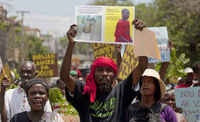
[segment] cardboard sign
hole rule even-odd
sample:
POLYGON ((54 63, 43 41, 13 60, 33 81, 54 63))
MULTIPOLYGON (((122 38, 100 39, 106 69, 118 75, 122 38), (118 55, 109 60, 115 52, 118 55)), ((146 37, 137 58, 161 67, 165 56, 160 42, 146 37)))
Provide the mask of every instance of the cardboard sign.
POLYGON ((58 75, 58 71, 57 56, 56 54, 37 54, 39 55, 34 55, 33 54, 32 59, 35 64, 36 65, 38 74, 37 77, 48 78, 53 77, 57 77, 58 75))
POLYGON ((142 31, 138 30, 135 30, 135 35, 134 52, 136 57, 139 56, 145 56, 154 58, 159 59, 161 59, 160 53, 157 42, 156 38, 155 33, 150 30, 146 28, 145 27, 142 31))
POLYGON ((119 78, 123 80, 128 77, 128 75, 132 72, 135 67, 137 63, 134 53, 133 49, 134 51, 133 45, 126 45, 125 51, 124 53, 120 67, 120 68, 119 72, 120 71, 118 75, 118 79, 119 78))
POLYGON ((117 62, 116 53, 115 49, 115 45, 109 44, 98 43, 94 43, 93 45, 92 43, 94 58, 96 59, 98 57, 103 56, 111 58, 116 64, 117 62))
POLYGON ((78 27, 78 32, 76 37, 76 41, 82 42, 97 43, 104 43, 117 44, 121 43, 125 44, 132 43, 134 40, 133 34, 134 30, 132 23, 135 17, 135 9, 134 7, 122 6, 78 6, 80 7, 76 7, 76 18, 75 16, 76 23, 78 27))
POLYGON ((200 120, 200 87, 191 87, 189 88, 176 88, 175 90, 176 106, 182 108, 183 110, 183 112, 186 117, 188 121, 189 122, 199 122, 200 120))
POLYGON ((160 50, 161 60, 153 58, 149 58, 149 62, 152 63, 161 62, 159 61, 164 62, 169 62, 170 60, 170 50, 168 46, 168 39, 169 41, 168 36, 167 27, 150 27, 147 29, 149 29, 155 33, 159 49, 160 50))

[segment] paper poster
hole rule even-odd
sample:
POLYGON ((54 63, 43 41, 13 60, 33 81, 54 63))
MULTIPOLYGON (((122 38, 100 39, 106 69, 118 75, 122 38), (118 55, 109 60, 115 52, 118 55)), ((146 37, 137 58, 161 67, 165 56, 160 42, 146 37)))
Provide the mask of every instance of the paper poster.
POLYGON ((132 23, 135 17, 135 11, 134 7, 120 6, 80 6, 75 8, 77 9, 75 10, 76 14, 75 19, 76 23, 78 26, 78 32, 75 40, 80 42, 84 42, 95 43, 93 42, 100 43, 109 43, 113 44, 126 43, 124 44, 132 43, 134 40, 133 34, 134 30, 132 23))
POLYGON ((119 71, 120 71, 118 75, 118 79, 119 78, 123 80, 128 77, 135 67, 137 63, 137 61, 135 57, 133 49, 133 45, 126 45, 126 46, 122 60, 119 71))
POLYGON ((96 59, 98 57, 103 56, 111 58, 115 63, 117 63, 116 52, 115 45, 111 44, 96 43, 94 43, 93 45, 92 43, 94 58, 96 59))
POLYGON ((158 44, 156 38, 155 33, 147 28, 145 28, 141 31, 139 30, 135 30, 135 37, 134 48, 134 52, 136 57, 139 56, 145 56, 154 58, 159 59, 161 59, 160 52, 158 46, 158 44))
POLYGON ((188 121, 189 122, 199 122, 200 120, 200 87, 191 87, 189 88, 176 88, 175 90, 176 106, 182 108, 183 110, 183 112, 186 117, 188 121))
POLYGON ((32 59, 36 66, 38 74, 37 77, 48 78, 53 77, 57 77, 58 75, 58 71, 57 56, 56 54, 36 54, 38 55, 34 55, 33 54, 32 59))
POLYGON ((159 49, 160 50, 161 60, 153 58, 149 58, 149 62, 152 63, 161 62, 159 61, 164 62, 169 62, 170 60, 170 50, 168 46, 168 39, 169 41, 167 27, 150 27, 147 29, 149 29, 155 33, 159 49))

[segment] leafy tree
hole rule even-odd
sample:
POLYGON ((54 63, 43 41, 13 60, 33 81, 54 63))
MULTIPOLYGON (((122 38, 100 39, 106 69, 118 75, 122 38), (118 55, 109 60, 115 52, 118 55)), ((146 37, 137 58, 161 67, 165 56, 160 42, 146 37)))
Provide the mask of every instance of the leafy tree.
POLYGON ((44 40, 42 40, 39 38, 35 36, 32 36, 26 35, 26 39, 25 37, 26 43, 25 50, 27 51, 27 55, 30 60, 32 56, 32 55, 37 54, 41 54, 50 53, 50 49, 49 51, 48 47, 42 45, 42 44, 44 40))
MULTIPOLYGON (((184 77, 186 74, 184 72, 185 65, 191 60, 188 58, 187 59, 184 53, 183 53, 178 56, 177 57, 176 50, 177 49, 173 48, 171 49, 170 58, 170 63, 168 67, 166 76, 165 77, 168 81, 173 83, 177 83, 177 79, 180 77, 184 77)), ((157 72, 160 69, 161 63, 158 63, 156 66, 157 72)))
POLYGON ((125 0, 121 2, 116 0, 95 0, 95 1, 90 4, 93 5, 103 5, 116 6, 133 6, 133 4, 131 0, 125 0))

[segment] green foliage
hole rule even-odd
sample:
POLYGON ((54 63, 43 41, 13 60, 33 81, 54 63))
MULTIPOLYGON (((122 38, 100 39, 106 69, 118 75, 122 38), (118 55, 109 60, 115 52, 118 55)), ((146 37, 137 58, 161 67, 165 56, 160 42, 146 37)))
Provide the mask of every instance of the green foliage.
POLYGON ((16 33, 18 33, 22 32, 22 27, 16 27, 14 28, 16 33))
POLYGON ((79 114, 77 112, 72 105, 67 102, 65 97, 63 95, 60 89, 56 88, 51 88, 49 92, 49 96, 50 104, 51 102, 52 106, 55 106, 58 102, 60 105, 64 105, 64 104, 67 106, 61 106, 61 110, 65 110, 67 111, 63 114, 68 115, 75 115, 79 114))
POLYGON ((121 2, 114 0, 107 0, 99 1, 98 0, 94 1, 91 5, 102 5, 115 6, 133 6, 133 4, 131 0, 125 0, 122 2, 121 2))
MULTIPOLYGON (((167 70, 166 79, 167 79, 171 82, 176 83, 179 76, 180 77, 184 77, 186 74, 184 72, 185 65, 191 60, 188 58, 187 59, 184 53, 180 54, 181 55, 177 57, 176 50, 177 49, 173 48, 171 49, 170 60, 170 65, 169 65, 167 70)), ((159 68, 160 70, 161 63, 158 63, 156 66, 157 71, 159 68)))
POLYGON ((52 104, 58 103, 59 102, 63 104, 64 104, 65 100, 66 101, 63 96, 61 90, 57 88, 51 88, 49 91, 49 99, 52 104))
POLYGON ((19 79, 20 77, 19 73, 18 73, 16 68, 15 68, 11 71, 13 71, 15 75, 15 79, 19 79))
POLYGON ((13 89, 18 88, 18 86, 14 84, 11 84, 9 88, 7 89, 13 89))
POLYGON ((27 52, 29 59, 33 58, 32 57, 32 55, 37 54, 43 54, 48 53, 50 52, 47 46, 43 46, 42 44, 44 40, 42 40, 39 38, 35 36, 32 36, 26 35, 26 39, 25 37, 26 42, 27 52))
POLYGON ((9 28, 9 23, 7 22, 0 22, 0 30, 5 31, 3 32, 7 32, 9 28))

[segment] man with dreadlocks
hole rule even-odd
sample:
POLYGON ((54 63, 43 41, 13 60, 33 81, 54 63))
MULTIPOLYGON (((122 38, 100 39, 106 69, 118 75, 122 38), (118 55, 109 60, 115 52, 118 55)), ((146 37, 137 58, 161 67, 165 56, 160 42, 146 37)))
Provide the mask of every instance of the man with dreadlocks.
MULTIPOLYGON (((117 66, 112 59, 105 57, 100 57, 95 60, 91 66, 91 70, 86 80, 86 84, 81 83, 83 82, 73 80, 70 76, 70 70, 72 53, 75 43, 73 38, 75 37, 77 32, 76 29, 76 25, 72 25, 67 33, 68 41, 69 39, 69 44, 64 57, 63 62, 61 69, 61 80, 65 81, 66 87, 66 95, 67 99, 76 109, 79 113, 80 119, 81 122, 124 122, 125 116, 124 114, 126 109, 133 99, 137 94, 136 89, 137 84, 140 76, 143 72, 147 65, 147 57, 139 57, 139 63, 138 65, 126 80, 122 81, 112 89, 112 84, 116 77, 117 73, 117 66)), ((135 22, 135 27, 140 29, 144 27, 142 21, 135 22)))

